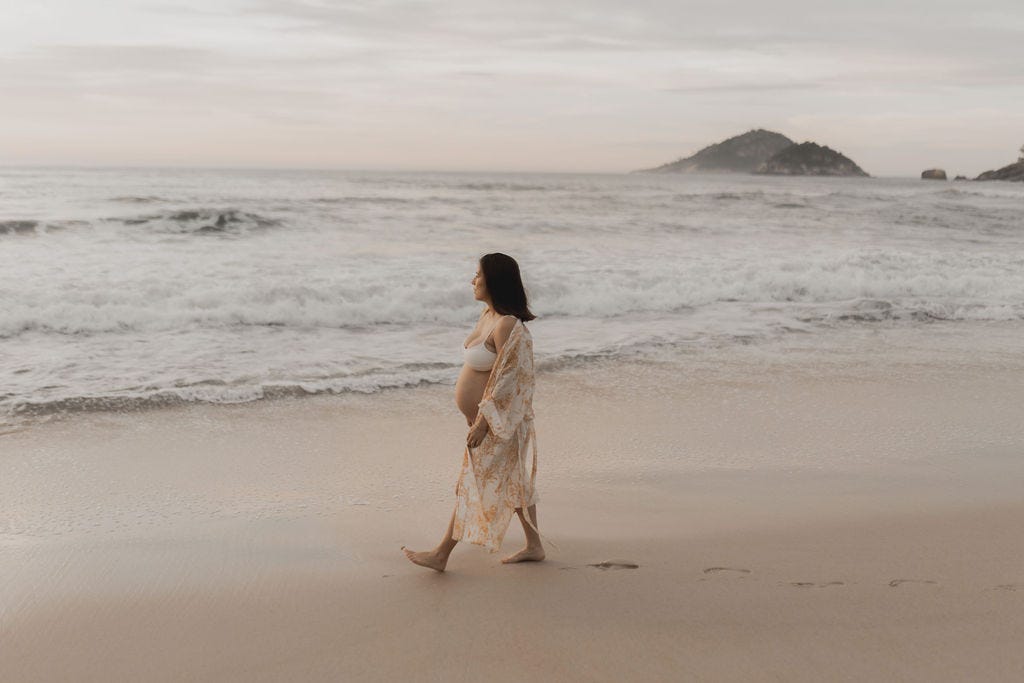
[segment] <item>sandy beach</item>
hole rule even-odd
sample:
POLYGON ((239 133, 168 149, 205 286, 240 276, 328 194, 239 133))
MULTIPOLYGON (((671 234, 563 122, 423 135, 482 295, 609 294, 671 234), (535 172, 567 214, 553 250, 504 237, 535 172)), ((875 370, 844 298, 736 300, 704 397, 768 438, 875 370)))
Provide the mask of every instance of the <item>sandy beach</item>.
MULTIPOLYGON (((1018 681, 1024 674, 1024 499, 1024 428, 1020 419, 1024 372, 1015 325, 992 325, 981 352, 951 326, 911 332, 863 330, 804 347, 792 339, 785 348, 740 345, 671 359, 570 364, 538 375, 540 528, 555 544, 544 563, 507 566, 481 548, 458 547, 444 575, 414 567, 398 549, 436 544, 450 512, 464 429, 447 386, 126 413, 83 413, 7 430, 0 438, 0 674, 2 681, 336 681, 340 680, 793 681, 1018 681)), ((502 554, 518 549, 523 533, 513 525, 502 554)))

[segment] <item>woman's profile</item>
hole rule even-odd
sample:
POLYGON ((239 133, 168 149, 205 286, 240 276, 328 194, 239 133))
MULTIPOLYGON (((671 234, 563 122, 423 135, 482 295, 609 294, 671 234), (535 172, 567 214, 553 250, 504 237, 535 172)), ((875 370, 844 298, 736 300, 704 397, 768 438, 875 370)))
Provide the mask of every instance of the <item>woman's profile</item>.
POLYGON ((526 547, 501 561, 507 563, 544 560, 545 554, 537 527, 535 479, 536 475, 536 440, 533 421, 534 364, 532 338, 524 323, 536 317, 530 312, 517 261, 505 254, 493 253, 482 256, 472 282, 476 299, 487 304, 475 327, 463 345, 464 363, 456 384, 455 397, 458 408, 465 416, 469 427, 461 470, 456 487, 456 504, 444 538, 435 549, 427 551, 402 550, 413 563, 443 572, 451 552, 460 540, 482 545, 494 552, 498 550, 514 512, 518 515, 526 536, 526 547))

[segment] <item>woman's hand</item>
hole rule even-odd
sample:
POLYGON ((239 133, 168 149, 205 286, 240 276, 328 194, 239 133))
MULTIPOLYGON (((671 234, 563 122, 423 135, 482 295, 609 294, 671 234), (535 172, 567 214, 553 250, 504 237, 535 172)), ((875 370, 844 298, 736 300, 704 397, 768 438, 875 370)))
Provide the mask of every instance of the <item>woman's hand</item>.
POLYGON ((481 444, 489 430, 489 426, 486 420, 480 415, 470 429, 467 438, 467 446, 470 448, 475 448, 481 444))

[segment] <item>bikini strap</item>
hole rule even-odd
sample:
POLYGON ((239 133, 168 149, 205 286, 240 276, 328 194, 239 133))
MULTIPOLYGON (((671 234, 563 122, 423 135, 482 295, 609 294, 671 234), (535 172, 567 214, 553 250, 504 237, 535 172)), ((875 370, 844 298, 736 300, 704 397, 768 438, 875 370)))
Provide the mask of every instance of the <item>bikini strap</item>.
POLYGON ((516 317, 511 315, 501 315, 498 319, 490 329, 483 339, 481 343, 485 344, 487 339, 488 339, 501 321, 505 317, 516 317))

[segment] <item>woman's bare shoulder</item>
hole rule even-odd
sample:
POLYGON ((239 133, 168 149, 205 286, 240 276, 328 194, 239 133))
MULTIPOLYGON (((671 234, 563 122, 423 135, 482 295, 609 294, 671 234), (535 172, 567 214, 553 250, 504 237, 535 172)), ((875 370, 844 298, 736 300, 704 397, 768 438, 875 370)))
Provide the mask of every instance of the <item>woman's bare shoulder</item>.
POLYGON ((495 327, 493 335, 495 342, 497 348, 501 348, 510 336, 515 325, 518 320, 515 316, 503 316, 498 322, 495 327))

